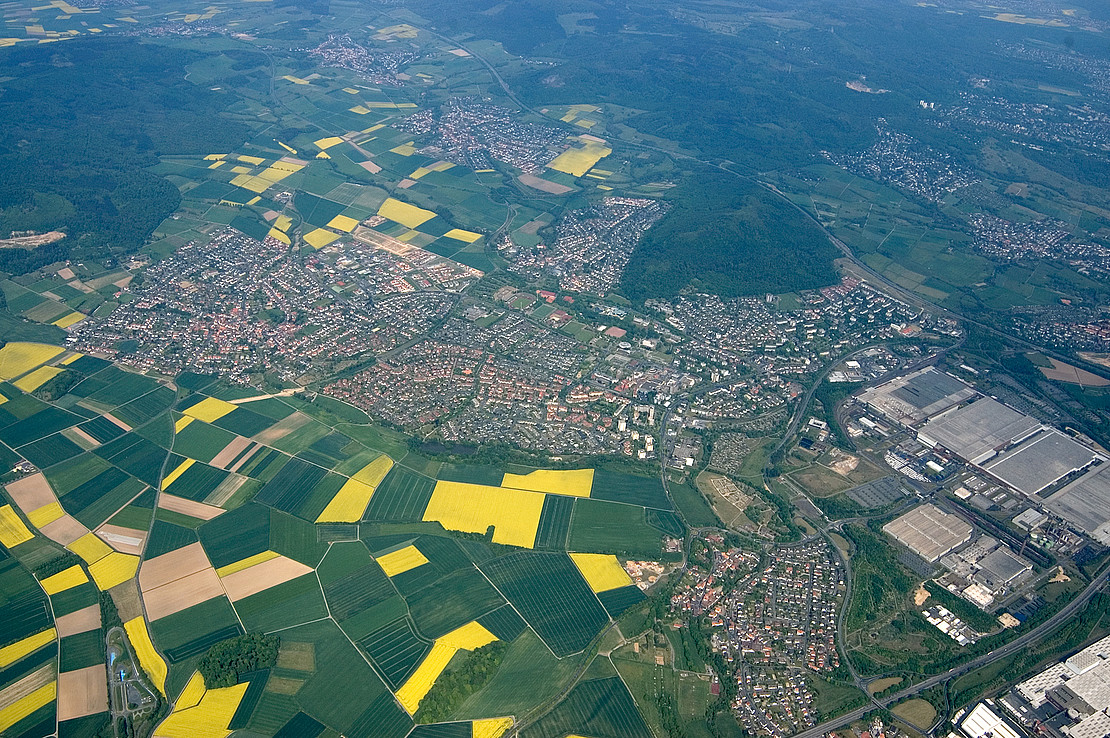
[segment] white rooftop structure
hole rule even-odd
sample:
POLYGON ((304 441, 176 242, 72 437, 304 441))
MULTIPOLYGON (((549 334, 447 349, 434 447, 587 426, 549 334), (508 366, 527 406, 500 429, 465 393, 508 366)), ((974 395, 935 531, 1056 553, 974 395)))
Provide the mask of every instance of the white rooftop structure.
POLYGON ((968 738, 1022 738, 1021 734, 993 710, 989 700, 978 704, 959 725, 960 731, 968 738))

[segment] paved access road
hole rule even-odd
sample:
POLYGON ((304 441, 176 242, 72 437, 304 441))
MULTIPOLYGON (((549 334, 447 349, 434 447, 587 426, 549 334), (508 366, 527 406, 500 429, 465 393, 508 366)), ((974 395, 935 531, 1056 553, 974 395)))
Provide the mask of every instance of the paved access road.
MULTIPOLYGON (((1107 566, 1097 575, 1082 593, 1043 623, 1019 637, 995 650, 971 660, 950 670, 927 679, 892 695, 876 701, 883 706, 887 707, 937 685, 1007 657, 1038 641, 1061 625, 1087 605, 1090 600, 1106 583, 1110 566, 1107 566)), ((792 738, 819 738, 825 734, 859 719, 876 708, 872 703, 797 734, 792 738)))

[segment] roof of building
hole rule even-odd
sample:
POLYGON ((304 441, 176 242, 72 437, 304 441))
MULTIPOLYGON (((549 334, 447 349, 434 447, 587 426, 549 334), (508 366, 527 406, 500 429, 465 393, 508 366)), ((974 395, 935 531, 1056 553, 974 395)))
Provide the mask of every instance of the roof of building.
POLYGON ((973 528, 956 515, 945 513, 932 504, 923 504, 885 525, 882 529, 929 562, 934 562, 958 546, 970 539, 973 528))
POLYGON ((930 445, 940 445, 972 463, 981 463, 992 457, 995 453, 1028 437, 1041 428, 1040 422, 989 398, 984 398, 960 409, 930 421, 919 430, 919 439, 930 445))
POLYGON ((980 702, 964 719, 959 726, 962 733, 969 738, 983 738, 988 735, 994 738, 1021 738, 1022 734, 1006 721, 1003 717, 998 714, 985 702, 980 702))
POLYGON ((1088 472, 1049 497, 1044 504, 1048 510, 1089 534, 1101 543, 1110 544, 1110 463, 1104 463, 1088 472))
POLYGON ((1002 454, 983 465, 984 469, 1013 488, 1031 496, 1036 494, 1068 475, 1084 468, 1101 457, 1096 452, 1054 429, 1046 429, 1036 434, 1013 449, 1002 454))
POLYGON ((895 379, 868 390, 860 396, 863 401, 888 417, 905 425, 914 425, 977 395, 975 390, 961 381, 932 367, 926 368, 895 379))
POLYGON ((1004 546, 1000 546, 979 560, 980 571, 975 576, 976 581, 996 592, 1001 588, 1008 585, 1024 573, 1031 570, 1032 566, 1030 562, 1014 553, 1004 546))

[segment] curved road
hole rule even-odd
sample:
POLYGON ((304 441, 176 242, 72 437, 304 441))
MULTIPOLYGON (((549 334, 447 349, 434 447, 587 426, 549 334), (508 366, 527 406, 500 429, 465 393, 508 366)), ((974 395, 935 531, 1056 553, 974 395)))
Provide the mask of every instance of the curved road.
MULTIPOLYGON (((873 699, 869 704, 796 734, 792 738, 820 738, 827 733, 861 718, 878 706, 887 707, 935 686, 1014 654, 1048 634, 1085 606, 1106 583, 1109 564, 1092 581, 1082 593, 1043 623, 1023 635, 991 652, 978 657, 882 699, 873 699)), ((991 326, 936 304, 897 285, 861 261, 843 241, 837 238, 809 212, 791 200, 775 186, 729 169, 726 165, 733 162, 708 162, 693 156, 634 142, 619 140, 614 142, 634 147, 658 151, 677 158, 693 160, 749 180, 784 199, 820 228, 829 240, 857 267, 895 293, 918 305, 931 308, 940 314, 956 317, 1023 345, 1044 351, 1055 357, 1055 352, 1021 338, 1006 334, 991 326)), ((541 115, 518 98, 493 65, 482 56, 466 48, 463 44, 428 29, 422 29, 444 41, 464 48, 488 70, 507 96, 522 109, 541 115)), ((831 366, 809 390, 777 451, 795 431, 818 386, 830 370, 831 366)), ((668 495, 666 472, 664 467, 662 480, 668 495)), ((662 418, 664 433, 670 412, 662 418)), ((841 358, 842 361, 859 352, 841 358)))
POLYGON ((879 705, 888 707, 900 701, 974 670, 988 665, 1013 654, 1036 642, 1064 623, 1085 606, 1090 600, 1106 583, 1110 565, 1107 565, 1092 581, 1082 593, 1043 623, 1001 647, 882 699, 820 724, 808 730, 795 734, 793 738, 820 738, 825 734, 859 719, 879 705))

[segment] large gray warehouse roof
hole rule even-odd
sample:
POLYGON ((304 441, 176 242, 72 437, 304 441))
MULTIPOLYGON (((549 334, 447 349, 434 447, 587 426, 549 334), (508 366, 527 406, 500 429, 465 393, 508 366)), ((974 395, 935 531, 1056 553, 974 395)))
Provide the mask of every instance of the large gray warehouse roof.
POLYGON ((1017 447, 983 464, 983 468, 999 479, 1027 495, 1034 495, 1067 475, 1082 469, 1101 457, 1097 453, 1055 430, 1044 430, 1017 447))
POLYGON ((968 385, 932 367, 927 368, 897 378, 864 392, 860 399, 888 417, 905 425, 915 425, 949 408, 975 397, 978 393, 968 385))
POLYGON ((1110 463, 1104 463, 1068 485, 1048 498, 1044 504, 1047 509, 1084 531, 1103 544, 1110 545, 1110 463))
POLYGON ((941 445, 967 461, 979 464, 990 458, 998 451, 1028 437, 1041 427, 1040 421, 1020 413, 990 398, 983 398, 967 406, 931 421, 921 428, 918 435, 921 441, 929 445, 941 445))
POLYGON ((970 539, 973 528, 956 515, 945 513, 932 504, 923 504, 885 525, 883 530, 915 552, 927 561, 934 562, 949 552, 970 539))

